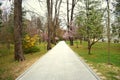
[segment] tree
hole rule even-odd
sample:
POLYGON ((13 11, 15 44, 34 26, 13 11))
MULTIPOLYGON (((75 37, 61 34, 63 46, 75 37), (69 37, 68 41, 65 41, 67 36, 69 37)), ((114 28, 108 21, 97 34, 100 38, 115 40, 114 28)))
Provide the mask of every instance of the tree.
POLYGON ((49 41, 47 48, 49 50, 48 48, 50 44, 51 43, 56 44, 56 42, 55 38, 57 37, 56 32, 58 28, 59 30, 60 24, 59 26, 60 22, 59 17, 61 2, 62 4, 62 0, 51 0, 47 2, 47 8, 48 16, 47 14, 48 18, 47 16, 48 21, 46 22, 48 22, 48 26, 49 26, 47 30, 48 30, 48 43, 49 41), (49 6, 49 7, 48 8, 48 6, 49 6), (53 17, 53 15, 54 15, 54 16, 53 17))
POLYGON ((80 27, 79 29, 81 29, 80 35, 84 36, 85 40, 87 40, 88 44, 88 54, 91 54, 91 50, 92 46, 102 38, 103 24, 102 26, 103 11, 100 7, 100 3, 99 1, 91 0, 83 0, 85 1, 81 3, 85 4, 85 6, 83 6, 85 10, 80 9, 82 10, 80 11, 79 12, 79 13, 76 19, 77 19, 77 22, 80 27))
POLYGON ((55 14, 53 22, 54 25, 53 30, 53 43, 56 44, 56 39, 55 41, 56 35, 56 31, 59 26, 59 18, 60 8, 62 1, 63 0, 56 0, 55 4, 55 8, 54 12, 55 10, 54 14, 55 14))
POLYGON ((41 41, 40 36, 42 31, 43 34, 44 32, 44 30, 43 25, 40 18, 38 16, 37 21, 37 28, 39 31, 38 30, 39 40, 39 44, 41 41))
MULTIPOLYGON (((116 20, 118 22, 118 26, 120 23, 120 0, 116 0, 115 10, 116 20)), ((120 36, 120 33, 119 34, 120 36)), ((119 28, 120 28, 120 27, 119 27, 119 28)))
POLYGON ((47 9, 48 15, 47 16, 48 26, 47 24, 48 30, 48 41, 46 42, 48 42, 47 46, 47 50, 50 50, 51 48, 51 37, 50 33, 51 35, 50 27, 52 24, 51 25, 52 21, 52 14, 53 2, 52 0, 48 0, 46 1, 47 3, 47 9))
POLYGON ((14 52, 14 56, 15 60, 20 61, 24 61, 25 59, 24 54, 23 56, 22 42, 22 0, 14 0, 14 49, 15 47, 14 52))
POLYGON ((108 64, 110 64, 110 10, 109 5, 110 1, 109 0, 105 0, 107 1, 107 32, 108 44, 108 64))
POLYGON ((77 0, 72 0, 71 12, 70 19, 69 16, 70 11, 69 8, 69 0, 67 0, 67 22, 68 34, 71 34, 69 37, 71 47, 73 44, 73 35, 69 32, 72 32, 72 27, 74 26, 70 25, 74 23, 72 23, 73 21, 73 19, 74 9, 77 2, 77 0))
MULTIPOLYGON (((72 0, 72 7, 71 12, 71 16, 70 23, 71 21, 70 31, 74 31, 72 29, 72 27, 75 27, 72 25, 73 23, 72 24, 73 20, 73 15, 76 2, 76 0, 72 0)), ((73 45, 73 36, 71 36, 69 37, 70 41, 70 45, 73 45)))
POLYGON ((38 16, 37 18, 37 28, 42 31, 44 31, 43 26, 43 24, 40 18, 38 16))
MULTIPOLYGON (((2 26, 2 10, 0 9, 0 29, 2 26)), ((1 5, 3 4, 1 3, 0 2, 0 7, 2 6, 1 5)))
POLYGON ((0 42, 4 43, 5 45, 6 43, 6 50, 7 48, 9 53, 10 49, 10 44, 13 43, 13 28, 14 26, 13 17, 14 19, 13 14, 13 9, 12 7, 10 13, 8 13, 8 10, 3 10, 3 12, 1 16, 3 17, 1 17, 2 21, 2 27, 0 29, 1 30, 0 33, 0 42))
POLYGON ((1 28, 2 30, 1 31, 1 35, 2 39, 0 40, 5 43, 6 43, 7 50, 8 48, 10 51, 10 43, 14 42, 13 41, 13 18, 12 20, 13 17, 11 13, 9 15, 7 11, 4 11, 2 18, 3 20, 3 27, 1 28), (3 37, 2 38, 2 36, 3 36, 3 37))
POLYGON ((67 23, 68 33, 69 31, 69 0, 67 0, 67 23))
POLYGON ((77 38, 81 39, 80 40, 80 44, 82 44, 82 40, 85 39, 85 22, 84 18, 85 16, 83 18, 84 11, 83 13, 81 12, 76 16, 76 20, 75 21, 78 27, 76 28, 78 28, 77 33, 77 38))
POLYGON ((116 4, 114 4, 115 9, 114 14, 115 12, 115 21, 112 25, 112 35, 113 37, 117 37, 119 41, 120 39, 120 0, 116 0, 116 4))

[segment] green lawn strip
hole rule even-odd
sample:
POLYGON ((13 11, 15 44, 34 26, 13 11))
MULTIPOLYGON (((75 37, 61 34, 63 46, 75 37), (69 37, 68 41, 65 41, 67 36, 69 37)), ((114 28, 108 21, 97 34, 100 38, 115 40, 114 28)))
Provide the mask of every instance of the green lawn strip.
POLYGON ((22 62, 20 62, 14 61, 13 47, 12 49, 11 47, 11 52, 8 54, 4 53, 5 54, 7 55, 3 55, 3 53, 2 54, 1 52, 2 56, 0 56, 0 80, 13 80, 23 72, 29 67, 37 60, 43 55, 47 52, 46 49, 46 43, 42 43, 37 47, 40 47, 40 52, 33 53, 27 54, 25 54, 25 56, 26 60, 22 62))
POLYGON ((120 74, 119 76, 120 72, 120 44, 117 44, 111 43, 110 54, 110 61, 112 65, 108 65, 107 63, 108 59, 107 61, 108 57, 107 48, 107 43, 105 43, 99 42, 95 44, 92 48, 92 55, 88 55, 87 50, 87 42, 83 42, 82 44, 78 43, 79 45, 78 49, 76 46, 77 45, 75 40, 74 42, 75 44, 73 44, 75 45, 70 47, 79 55, 86 60, 88 64, 92 64, 93 68, 94 67, 108 79, 105 80, 119 80, 120 78, 120 74))

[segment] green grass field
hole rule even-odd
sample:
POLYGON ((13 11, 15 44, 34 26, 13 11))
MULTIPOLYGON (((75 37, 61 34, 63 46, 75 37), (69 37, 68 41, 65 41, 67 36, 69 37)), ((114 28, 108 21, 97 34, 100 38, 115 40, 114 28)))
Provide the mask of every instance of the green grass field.
POLYGON ((92 55, 88 55, 87 50, 87 42, 84 42, 81 44, 77 42, 79 41, 75 41, 74 44, 74 46, 71 46, 72 49, 86 61, 87 63, 93 65, 91 66, 95 68, 101 73, 103 73, 101 74, 107 78, 104 80, 120 80, 120 43, 116 44, 115 43, 111 43, 110 52, 110 61, 111 65, 106 64, 108 63, 108 56, 107 47, 107 43, 105 43, 99 42, 94 45, 93 44, 92 51, 92 55), (77 44, 78 44, 78 48, 77 49, 77 44))
POLYGON ((26 54, 25 55, 26 60, 22 62, 20 62, 14 61, 13 46, 14 45, 11 45, 11 49, 10 50, 6 49, 6 46, 2 44, 1 46, 0 44, 0 80, 15 80, 15 78, 21 74, 23 72, 29 67, 37 60, 43 55, 46 53, 46 44, 45 43, 41 43, 38 47, 40 48, 40 52, 39 52, 34 53, 26 54))
MULTIPOLYGON (((111 43, 110 59, 111 65, 109 65, 107 64, 108 58, 107 47, 107 43, 99 43, 95 44, 92 48, 92 55, 88 55, 87 52, 87 42, 83 42, 83 44, 79 44, 81 43, 75 41, 74 44, 75 42, 74 46, 71 46, 72 49, 79 55, 89 64, 93 67, 98 70, 98 72, 102 73, 102 76, 105 76, 105 79, 103 80, 120 80, 120 44, 117 44, 111 43), (76 47, 77 45, 78 43, 78 48, 76 47)), ((46 43, 42 43, 38 46, 40 47, 40 52, 33 53, 29 54, 25 54, 26 60, 22 62, 20 62, 14 61, 13 46, 14 45, 11 45, 11 49, 10 50, 6 49, 6 46, 2 44, 2 47, 0 44, 0 80, 13 80, 23 72, 29 67, 37 60, 43 55, 46 53, 46 43)), ((70 43, 68 42, 67 42, 68 44, 70 43)))

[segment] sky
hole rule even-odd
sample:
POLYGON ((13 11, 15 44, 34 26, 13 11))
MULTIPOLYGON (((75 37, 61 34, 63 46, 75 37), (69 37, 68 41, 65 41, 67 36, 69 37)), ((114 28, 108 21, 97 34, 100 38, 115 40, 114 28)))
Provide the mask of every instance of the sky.
MULTIPOLYGON (((47 0, 23 0, 23 2, 22 6, 27 10, 29 10, 37 13, 38 14, 42 15, 40 16, 45 16, 47 10, 46 9, 46 2, 45 1, 47 0), (41 1, 40 3, 38 2, 41 1)), ((11 4, 13 0, 0 0, 0 2, 4 3, 3 4, 1 8, 5 10, 10 9, 11 4)), ((66 14, 66 10, 65 12, 66 8, 66 4, 64 3, 62 3, 61 8, 61 13, 62 15, 66 14)), ((105 7, 106 5, 107 4, 103 2, 102 6, 105 7)), ((64 2, 67 0, 63 0, 64 2)), ((71 2, 70 1, 70 3, 71 3, 71 2)))
MULTIPOLYGON (((40 16, 46 17, 46 10, 47 12, 46 5, 46 0, 23 0, 23 2, 22 6, 23 6, 25 10, 32 11, 26 14, 28 15, 26 17, 27 19, 31 19, 31 15, 33 15, 33 13, 30 13, 32 12, 36 13, 39 17, 40 16), (39 2, 40 1, 42 2, 39 2)), ((66 26, 66 9, 67 9, 66 5, 67 7, 66 3, 62 3, 61 5, 60 12, 60 18, 62 22, 63 25, 61 26, 66 26)), ((1 7, 4 11, 2 12, 7 11, 9 13, 13 0, 0 0, 0 2, 2 2, 3 3, 1 7)), ((106 7, 106 2, 102 2, 102 5, 100 6, 106 7)), ((110 5, 111 9, 113 8, 112 5, 110 5)), ((77 9, 75 9, 75 14, 77 11, 77 9)), ((67 0, 63 0, 64 2, 67 0)))
MULTIPOLYGON (((40 15, 41 16, 45 16, 46 10, 46 6, 45 2, 40 2, 42 3, 37 2, 40 0, 24 0, 23 3, 23 7, 27 10, 33 11, 34 12, 40 15)), ((30 15, 32 14, 27 14, 30 15)), ((29 17, 31 16, 26 16, 29 17)), ((44 1, 46 0, 42 0, 44 1)))
MULTIPOLYGON (((46 17, 47 9, 46 4, 46 0, 41 0, 40 4, 39 1, 40 0, 25 0, 23 3, 24 8, 28 9, 29 10, 33 11, 39 14, 44 17, 46 17)), ((62 22, 61 24, 63 25, 61 26, 66 26, 66 11, 67 7, 66 9, 66 4, 64 3, 61 4, 60 13, 60 18, 62 22)), ((27 16, 29 19, 31 15, 29 12, 27 16)), ((63 0, 63 1, 64 1, 65 0, 63 0)), ((54 16, 54 15, 53 14, 53 16, 54 16)), ((64 28, 65 28, 66 27, 64 27, 64 28)))
POLYGON ((1 8, 4 9, 8 9, 10 7, 9 0, 0 0, 0 1, 2 4, 1 8))

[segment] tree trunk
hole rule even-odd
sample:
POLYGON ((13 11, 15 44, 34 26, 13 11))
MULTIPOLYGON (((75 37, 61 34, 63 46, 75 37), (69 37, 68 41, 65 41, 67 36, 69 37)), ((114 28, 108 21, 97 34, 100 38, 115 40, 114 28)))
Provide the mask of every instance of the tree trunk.
POLYGON ((88 54, 91 55, 91 46, 88 46, 88 54))
POLYGON ((14 59, 18 61, 24 61, 25 59, 24 54, 23 56, 22 42, 22 0, 14 0, 14 59))
POLYGON ((57 11, 58 9, 57 8, 58 0, 56 0, 55 5, 55 10, 54 15, 55 13, 53 24, 54 28, 53 29, 53 44, 56 44, 55 37, 56 37, 56 33, 57 21, 57 16, 58 18, 57 11))
POLYGON ((73 21, 73 16, 75 4, 75 0, 72 0, 72 5, 71 16, 71 21, 73 21))
POLYGON ((48 16, 48 27, 47 25, 48 29, 48 37, 47 46, 47 50, 50 50, 51 48, 51 35, 49 34, 51 34, 50 30, 50 26, 52 21, 51 22, 52 18, 52 14, 51 9, 52 11, 51 6, 51 2, 50 1, 52 0, 47 0, 47 4, 48 16))
POLYGON ((73 37, 69 37, 71 47, 72 45, 73 47, 73 37))
POLYGON ((107 0, 107 16, 108 14, 107 22, 108 20, 107 28, 107 32, 108 44, 108 64, 110 64, 110 15, 109 4, 109 0, 107 0))
POLYGON ((91 49, 92 45, 90 44, 90 40, 88 40, 88 52, 89 56, 91 53, 91 49))
POLYGON ((60 8, 62 1, 63 0, 56 0, 55 5, 55 10, 54 15, 55 13, 54 19, 54 23, 53 21, 54 25, 53 37, 53 41, 55 45, 57 41, 55 38, 56 38, 56 33, 57 29, 59 26, 59 16, 60 8))
POLYGON ((69 0, 67 0, 67 23, 68 33, 69 31, 69 0))
MULTIPOLYGON (((73 22, 73 17, 75 4, 75 0, 72 0, 72 5, 71 16, 71 20, 69 21, 73 22)), ((73 37, 70 37, 70 45, 73 46, 74 45, 73 41, 73 37)), ((71 26, 70 29, 71 31, 71 26)), ((73 26, 72 25, 72 27, 73 27, 73 26)))
POLYGON ((56 36, 56 29, 55 27, 53 34, 53 44, 56 44, 56 38, 55 40, 56 36))
POLYGON ((82 44, 82 37, 80 37, 80 38, 79 41, 80 39, 80 44, 82 44))

